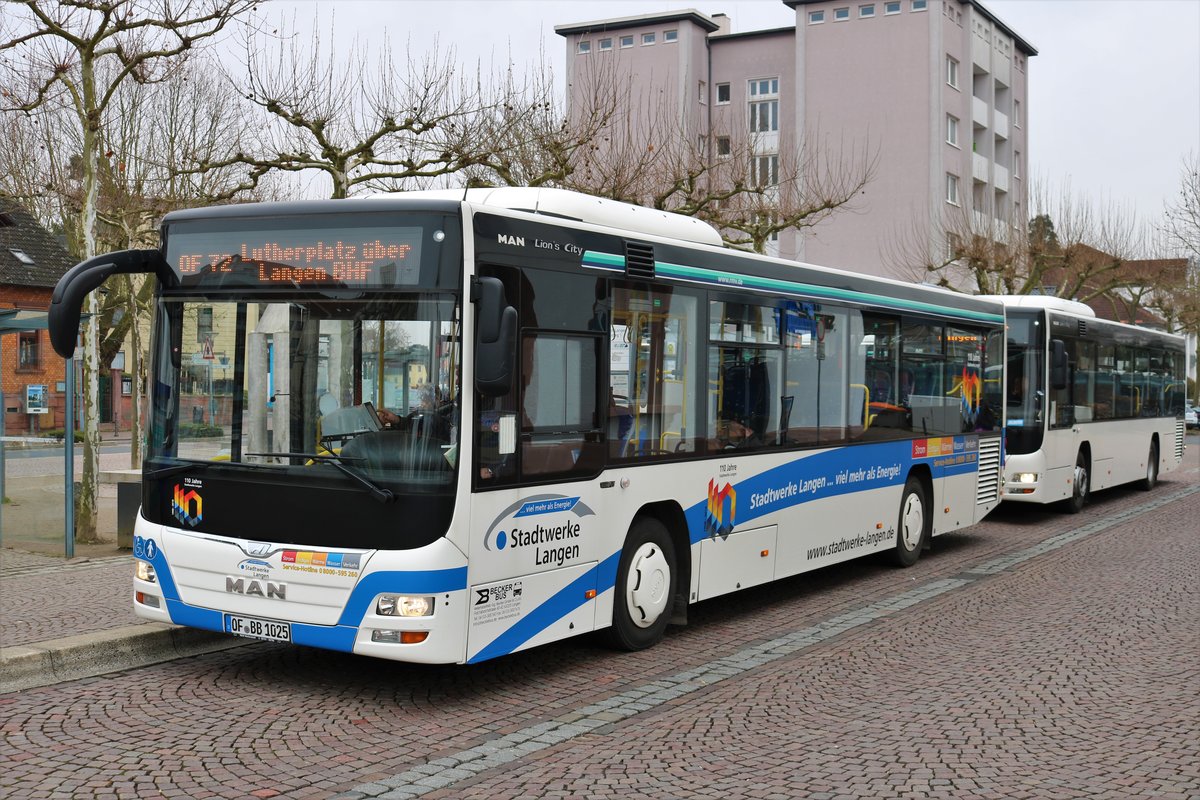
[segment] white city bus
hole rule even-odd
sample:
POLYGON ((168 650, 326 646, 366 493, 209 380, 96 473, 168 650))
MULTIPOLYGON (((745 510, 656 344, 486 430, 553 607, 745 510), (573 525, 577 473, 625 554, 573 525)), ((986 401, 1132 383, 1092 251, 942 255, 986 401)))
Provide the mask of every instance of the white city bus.
POLYGON ((696 602, 864 555, 888 551, 902 566, 913 563, 933 537, 976 523, 999 502, 1003 384, 983 377, 1003 367, 1003 306, 935 289, 724 250, 714 229, 693 219, 556 190, 498 189, 329 201, 232 206, 172 213, 163 221, 161 249, 105 255, 74 268, 56 289, 53 330, 60 353, 73 345, 81 298, 112 272, 155 272, 159 277, 142 507, 135 530, 135 611, 141 617, 245 636, 425 663, 475 662, 598 629, 624 649, 650 646, 696 602))
POLYGON ((1086 304, 1047 296, 996 297, 1005 304, 1008 327, 1007 356, 1007 414, 1004 500, 1040 503, 1062 502, 1067 511, 1079 512, 1093 491, 1137 481, 1146 490, 1154 487, 1160 474, 1178 466, 1184 455, 1185 338, 1144 328, 1098 319, 1086 304))

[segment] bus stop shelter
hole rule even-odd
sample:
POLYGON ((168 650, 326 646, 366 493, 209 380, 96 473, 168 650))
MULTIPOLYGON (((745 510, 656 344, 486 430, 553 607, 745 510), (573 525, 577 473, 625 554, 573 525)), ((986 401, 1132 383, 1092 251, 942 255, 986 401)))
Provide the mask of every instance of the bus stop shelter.
MULTIPOLYGON (((74 479, 75 379, 74 358, 67 358, 65 369, 65 378, 64 465, 64 553, 67 558, 74 557, 74 479)), ((33 330, 48 330, 47 312, 21 309, 0 309, 0 354, 4 351, 6 335, 33 330)), ((4 430, 0 430, 0 545, 3 545, 4 525, 4 505, 6 477, 6 438, 4 430)), ((2 385, 0 385, 0 414, 7 408, 11 398, 5 398, 2 385)), ((20 439, 20 437, 11 437, 10 441, 20 439)))

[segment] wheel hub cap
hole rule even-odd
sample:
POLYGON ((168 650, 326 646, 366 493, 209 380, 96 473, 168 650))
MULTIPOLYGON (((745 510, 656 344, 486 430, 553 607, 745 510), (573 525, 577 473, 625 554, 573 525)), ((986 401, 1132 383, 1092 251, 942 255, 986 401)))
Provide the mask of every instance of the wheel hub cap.
POLYGON ((645 628, 652 626, 665 610, 669 599, 670 573, 669 565, 660 547, 652 543, 645 543, 638 549, 631 561, 626 583, 627 602, 632 620, 638 627, 645 628))
POLYGON ((907 550, 911 550, 918 546, 923 532, 923 507, 920 498, 915 494, 910 494, 905 502, 902 518, 902 538, 904 546, 907 550))

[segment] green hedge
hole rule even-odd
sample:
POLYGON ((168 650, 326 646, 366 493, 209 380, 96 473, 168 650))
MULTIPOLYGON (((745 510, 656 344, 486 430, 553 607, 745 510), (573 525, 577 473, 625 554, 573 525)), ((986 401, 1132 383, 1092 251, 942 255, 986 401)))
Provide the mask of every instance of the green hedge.
POLYGON ((209 438, 222 436, 224 432, 222 426, 204 423, 181 423, 179 426, 179 436, 181 439, 198 438, 209 438))

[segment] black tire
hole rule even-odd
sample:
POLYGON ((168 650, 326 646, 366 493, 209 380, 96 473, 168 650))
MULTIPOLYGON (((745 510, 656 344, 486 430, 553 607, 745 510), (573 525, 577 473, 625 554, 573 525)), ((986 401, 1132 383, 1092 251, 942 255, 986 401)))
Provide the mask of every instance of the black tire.
POLYGON ((1068 513, 1077 514, 1085 507, 1090 495, 1090 475, 1088 461, 1082 451, 1078 454, 1072 482, 1072 496, 1062 504, 1068 513))
POLYGON ((632 651, 648 648, 662 639, 671 616, 677 581, 676 555, 669 535, 662 523, 655 519, 646 517, 635 520, 627 537, 619 563, 614 591, 613 625, 604 632, 608 643, 615 648, 632 651))
POLYGON ((910 475, 905 485, 899 509, 895 549, 890 553, 893 563, 901 567, 909 567, 916 563, 930 536, 932 521, 932 510, 923 483, 915 476, 910 475))
POLYGON ((1157 485, 1159 474, 1159 456, 1157 442, 1152 440, 1150 446, 1147 465, 1146 477, 1139 482, 1139 487, 1144 491, 1150 491, 1157 485))

